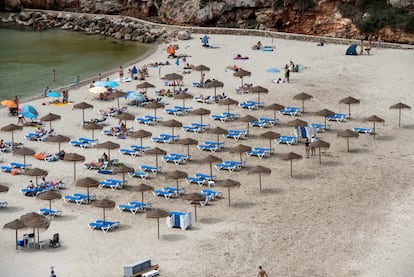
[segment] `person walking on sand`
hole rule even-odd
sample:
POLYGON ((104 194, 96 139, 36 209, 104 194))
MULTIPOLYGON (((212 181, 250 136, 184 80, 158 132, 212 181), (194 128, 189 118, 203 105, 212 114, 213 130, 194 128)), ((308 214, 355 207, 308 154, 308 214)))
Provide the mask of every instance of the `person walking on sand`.
POLYGON ((311 150, 310 145, 309 140, 310 139, 306 138, 305 144, 306 158, 309 158, 310 154, 310 148, 311 150))
POLYGON ((53 69, 52 80, 54 83, 56 80, 56 71, 57 70, 53 69))
POLYGON ((268 275, 264 269, 263 270, 262 266, 259 266, 258 277, 268 277, 268 275))
POLYGON ((290 71, 288 66, 286 63, 285 67, 284 80, 284 82, 289 83, 290 79, 289 81, 290 75, 290 71))
POLYGON ((123 73, 123 68, 121 65, 119 68, 119 78, 121 83, 123 81, 124 71, 123 73))
MULTIPOLYGON (((311 156, 315 156, 316 154, 316 149, 315 147, 311 147, 311 156)), ((312 136, 311 141, 311 143, 313 143, 317 141, 316 137, 314 136, 312 136)))

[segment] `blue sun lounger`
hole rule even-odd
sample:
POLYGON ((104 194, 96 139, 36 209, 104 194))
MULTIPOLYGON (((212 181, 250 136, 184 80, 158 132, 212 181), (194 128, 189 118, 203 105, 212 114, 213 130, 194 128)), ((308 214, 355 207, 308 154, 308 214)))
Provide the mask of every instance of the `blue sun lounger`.
POLYGON ((134 145, 130 145, 130 147, 132 150, 144 152, 149 149, 151 148, 147 146, 134 145))
POLYGON ((286 109, 279 110, 279 114, 282 115, 288 115, 293 117, 301 114, 302 112, 302 108, 294 107, 290 107, 288 106, 284 108, 286 109))
POLYGON ((221 192, 217 192, 212 190, 206 189, 202 190, 201 193, 202 193, 209 196, 211 200, 212 199, 221 198, 223 197, 223 193, 221 192))
POLYGON ((145 172, 149 172, 155 175, 156 174, 160 171, 161 171, 161 167, 157 167, 145 165, 141 165, 139 168, 143 171, 145 172))
MULTIPOLYGON (((100 181, 98 187, 98 188, 102 189, 103 188, 111 188, 113 190, 122 189, 123 185, 123 181, 114 180, 110 179, 106 179, 108 180, 100 181)), ((125 182, 127 182, 126 180, 125 182)))
POLYGON ((150 177, 150 174, 148 172, 140 171, 132 171, 134 172, 130 172, 127 174, 131 177, 138 177, 144 180, 145 180, 150 177))
POLYGON ((14 162, 12 162, 8 165, 13 168, 24 169, 30 169, 32 166, 32 164, 25 164, 14 162))
POLYGON ((185 114, 185 112, 179 109, 174 109, 168 108, 164 110, 165 112, 165 113, 177 116, 180 116, 185 114))
POLYGON ((127 204, 122 204, 117 207, 120 211, 128 211, 134 214, 138 212, 144 212, 152 206, 151 203, 143 203, 136 201, 132 201, 127 204))
POLYGON ((217 170, 227 170, 231 172, 235 171, 236 170, 240 170, 242 167, 242 163, 234 161, 226 161, 222 163, 217 163, 215 166, 217 170))
POLYGON ((154 190, 153 192, 154 196, 162 196, 167 199, 168 199, 175 196, 177 195, 175 193, 169 192, 162 190, 154 190))
POLYGON ((352 128, 353 131, 357 133, 361 133, 369 135, 373 132, 373 129, 369 128, 361 128, 355 127, 357 128, 352 128))
POLYGON ((349 117, 349 115, 347 114, 336 113, 336 114, 332 116, 328 116, 325 118, 329 121, 335 121, 340 123, 346 121, 349 117))
POLYGON ((88 195, 79 193, 73 193, 75 194, 63 196, 63 200, 66 202, 73 202, 77 204, 78 205, 85 204, 96 199, 96 196, 94 195, 89 195, 89 202, 88 199, 88 195))
POLYGON ((198 178, 204 179, 208 181, 209 180, 216 180, 217 178, 216 174, 215 176, 214 174, 213 176, 201 173, 196 173, 194 176, 198 178))
POLYGON ((128 149, 119 149, 119 151, 121 154, 128 155, 132 157, 141 156, 143 152, 138 150, 128 149))
POLYGON ((256 147, 247 152, 248 157, 249 156, 256 156, 260 159, 262 159, 266 156, 270 156, 271 151, 270 150, 269 148, 256 148, 256 147))
POLYGON ((62 215, 62 211, 60 210, 53 210, 46 208, 40 208, 39 211, 39 213, 51 219, 52 219, 56 216, 60 216, 62 215))
POLYGON ((294 136, 282 136, 280 137, 275 139, 278 144, 286 144, 290 146, 293 144, 296 144, 298 141, 298 137, 294 136))
POLYGON ((120 226, 120 222, 113 222, 100 220, 96 220, 96 221, 89 223, 88 226, 90 230, 101 230, 105 233, 116 228, 120 226))
POLYGON ((216 145, 207 144, 203 143, 203 144, 197 146, 197 148, 201 151, 206 151, 215 152, 220 149, 220 147, 216 145))
POLYGON ((247 134, 247 131, 243 130, 228 130, 227 133, 223 134, 223 137, 228 138, 232 138, 237 141, 238 140, 242 138, 245 138, 247 134))
POLYGON ((186 189, 184 188, 180 188, 176 189, 178 188, 169 187, 165 187, 161 190, 168 192, 173 193, 177 196, 179 196, 181 194, 185 193, 186 189))
POLYGON ((189 184, 199 184, 197 185, 201 186, 205 185, 208 181, 208 180, 202 178, 196 177, 187 177, 186 179, 186 183, 189 184))

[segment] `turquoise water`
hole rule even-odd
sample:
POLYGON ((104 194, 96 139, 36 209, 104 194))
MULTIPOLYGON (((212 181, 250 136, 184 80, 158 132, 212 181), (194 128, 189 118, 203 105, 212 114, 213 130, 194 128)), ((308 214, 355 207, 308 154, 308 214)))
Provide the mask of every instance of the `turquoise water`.
POLYGON ((97 76, 99 72, 105 72, 117 68, 121 65, 137 58, 146 52, 147 46, 134 42, 119 41, 99 36, 91 36, 83 33, 58 30, 51 30, 40 32, 33 32, 0 28, 0 100, 11 99, 16 95, 20 97, 27 97, 42 93, 47 85, 51 89, 71 84, 72 85, 78 74, 81 80, 97 76), (53 81, 53 70, 56 70, 56 81, 53 81))

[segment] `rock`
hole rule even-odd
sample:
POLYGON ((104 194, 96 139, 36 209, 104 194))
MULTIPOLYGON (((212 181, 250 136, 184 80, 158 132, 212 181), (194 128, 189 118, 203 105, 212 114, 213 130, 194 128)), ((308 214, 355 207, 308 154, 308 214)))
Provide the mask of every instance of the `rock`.
POLYGON ((183 31, 179 31, 177 35, 177 39, 182 40, 187 40, 191 38, 191 33, 189 31, 185 30, 183 31))

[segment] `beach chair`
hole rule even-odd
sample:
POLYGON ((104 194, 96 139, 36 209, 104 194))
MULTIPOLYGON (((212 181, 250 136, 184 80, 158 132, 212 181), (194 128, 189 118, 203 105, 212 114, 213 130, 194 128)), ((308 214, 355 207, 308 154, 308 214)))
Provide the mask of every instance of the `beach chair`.
POLYGON ((149 149, 151 148, 147 146, 134 145, 130 145, 130 147, 132 150, 144 152, 149 149))
POLYGON ((211 198, 209 199, 213 199, 222 198, 223 197, 223 193, 221 192, 214 191, 214 190, 205 189, 200 192, 202 193, 209 196, 211 198))
POLYGON ((316 130, 316 132, 325 132, 328 126, 327 126, 324 124, 323 124, 312 123, 308 125, 316 130))
POLYGON ((258 102, 250 101, 246 101, 241 103, 238 105, 242 108, 251 110, 255 110, 259 109, 259 104, 258 102))
POLYGON ((165 187, 161 190, 175 194, 176 196, 180 196, 178 195, 185 193, 186 189, 184 188, 180 188, 176 189, 178 188, 169 187, 165 187))
POLYGON ((280 137, 275 139, 278 144, 286 144, 290 146, 294 144, 298 143, 298 137, 294 136, 282 136, 280 137))
POLYGON ((226 161, 222 163, 219 163, 215 164, 215 168, 218 170, 227 170, 231 172, 235 171, 236 170, 240 170, 242 168, 242 164, 240 162, 230 161, 226 161))
POLYGON ((101 230, 105 233, 116 228, 120 226, 120 222, 113 222, 100 220, 96 220, 96 221, 89 223, 88 226, 90 230, 101 230))
POLYGON ((168 108, 164 110, 165 112, 165 113, 177 116, 181 116, 184 115, 184 111, 183 111, 179 109, 172 109, 168 108))
POLYGON ((184 125, 183 127, 182 125, 182 130, 188 132, 199 133, 204 131, 204 129, 201 129, 203 128, 188 125, 184 125))
POLYGON ((103 188, 111 188, 113 190, 123 189, 122 188, 124 184, 123 181, 108 179, 107 180, 101 181, 99 183, 98 188, 102 189, 103 188))
POLYGON ((177 135, 162 134, 160 134, 159 137, 153 137, 150 139, 154 142, 168 144, 173 143, 179 139, 179 136, 177 135))
POLYGON ((249 156, 255 156, 259 158, 259 159, 263 159, 266 156, 270 156, 271 151, 267 149, 270 149, 268 148, 253 148, 253 149, 245 153, 249 156))
POLYGON ((40 208, 39 211, 39 213, 49 218, 49 219, 53 219, 56 216, 60 216, 62 215, 62 211, 60 210, 53 210, 46 208, 40 208))
POLYGON ((218 146, 212 145, 200 144, 202 145, 198 145, 197 148, 201 151, 208 151, 215 152, 220 149, 218 146))
POLYGON ((239 118, 240 118, 240 114, 231 113, 227 112, 223 112, 222 115, 228 118, 230 119, 228 120, 235 120, 239 118))
POLYGON ((329 121, 335 121, 339 123, 346 121, 349 117, 349 115, 347 114, 336 113, 336 114, 332 116, 328 116, 325 118, 329 121))
POLYGON ((143 171, 145 172, 149 172, 155 175, 160 171, 161 171, 161 167, 157 167, 145 165, 141 165, 139 168, 143 171))
POLYGON ((355 127, 357 128, 352 128, 353 131, 357 133, 361 133, 369 135, 373 133, 373 129, 369 128, 361 128, 355 127))
POLYGON ((152 205, 150 202, 144 203, 137 201, 131 201, 127 204, 135 206, 140 208, 140 211, 144 212, 145 211, 148 209, 149 209, 153 206, 152 205))
POLYGON ((10 164, 9 162, 9 166, 13 168, 24 169, 30 169, 32 166, 32 164, 24 164, 15 162, 11 162, 10 164))
POLYGON ((302 112, 302 108, 294 107, 290 107, 288 106, 284 108, 286 109, 278 110, 279 114, 283 116, 286 115, 293 117, 301 114, 302 112))
POLYGON ((59 237, 59 233, 55 233, 54 235, 53 233, 53 237, 50 241, 49 239, 49 247, 56 248, 61 246, 61 245, 59 237))
POLYGON ((144 124, 148 126, 156 125, 158 123, 155 121, 144 118, 136 118, 136 121, 141 124, 144 124))
POLYGON ((201 186, 205 185, 208 181, 208 180, 202 178, 196 177, 187 177, 186 179, 186 183, 189 184, 199 184, 197 185, 201 186))
POLYGON ((130 157, 142 156, 143 152, 143 151, 131 149, 119 149, 119 152, 122 154, 132 156, 130 157))
POLYGON ((245 138, 247 134, 247 131, 243 130, 229 130, 222 136, 225 138, 232 138, 237 141, 238 140, 242 138, 245 138))
POLYGON ((193 123, 192 124, 191 122, 191 126, 200 128, 204 130, 208 129, 210 128, 210 124, 193 123))
POLYGON ((8 202, 4 201, 0 201, 0 208, 6 208, 8 206, 8 202))
POLYGON ((66 202, 72 202, 78 204, 76 205, 86 204, 96 199, 96 195, 89 195, 89 197, 88 199, 88 195, 79 193, 73 193, 75 194, 63 196, 63 200, 66 202))
POLYGON ((198 178, 204 179, 208 181, 211 180, 216 180, 217 178, 217 176, 215 175, 209 175, 201 173, 196 173, 194 176, 198 178))
POLYGON ((176 196, 176 194, 171 192, 169 192, 162 190, 154 190, 153 192, 154 196, 161 196, 167 199, 171 198, 172 197, 176 196))
POLYGON ((143 179, 141 180, 145 180, 149 178, 150 176, 151 175, 147 172, 141 171, 132 171, 134 172, 129 172, 128 175, 132 178, 137 177, 143 179))
POLYGON ((125 211, 131 212, 132 214, 136 214, 137 212, 141 210, 141 208, 133 205, 123 204, 121 204, 117 206, 118 210, 122 212, 125 211))

